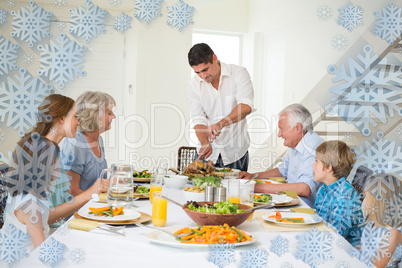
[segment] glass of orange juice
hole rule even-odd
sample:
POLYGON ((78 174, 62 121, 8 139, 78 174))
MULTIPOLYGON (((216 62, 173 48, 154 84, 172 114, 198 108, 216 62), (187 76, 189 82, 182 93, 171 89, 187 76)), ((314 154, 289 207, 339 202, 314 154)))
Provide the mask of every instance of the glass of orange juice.
POLYGON ((149 197, 151 204, 153 201, 153 193, 157 191, 162 191, 163 178, 166 174, 166 169, 161 168, 157 167, 152 172, 152 173, 150 181, 150 188, 149 197))
POLYGON ((228 180, 228 187, 227 200, 229 200, 233 203, 240 203, 240 180, 238 179, 232 178, 228 180))
MULTIPOLYGON (((240 191, 240 203, 243 204, 247 205, 251 207, 255 206, 254 205, 254 189, 250 187, 246 187, 248 188, 241 188, 240 191)), ((253 216, 253 214, 252 213, 248 219, 249 220, 251 220, 253 216)))
POLYGON ((157 191, 153 193, 152 217, 152 222, 154 226, 161 227, 165 226, 167 218, 167 200, 162 198, 161 196, 162 192, 161 191, 157 191))

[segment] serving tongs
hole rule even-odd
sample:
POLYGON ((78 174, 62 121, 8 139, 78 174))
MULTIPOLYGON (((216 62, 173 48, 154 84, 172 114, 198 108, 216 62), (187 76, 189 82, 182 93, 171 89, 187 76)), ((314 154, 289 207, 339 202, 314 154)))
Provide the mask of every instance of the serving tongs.
POLYGON ((191 232, 180 234, 177 235, 173 233, 163 229, 155 227, 145 225, 141 223, 137 222, 134 224, 140 227, 144 227, 152 229, 158 230, 167 234, 175 238, 179 238, 193 234, 193 232, 191 232))

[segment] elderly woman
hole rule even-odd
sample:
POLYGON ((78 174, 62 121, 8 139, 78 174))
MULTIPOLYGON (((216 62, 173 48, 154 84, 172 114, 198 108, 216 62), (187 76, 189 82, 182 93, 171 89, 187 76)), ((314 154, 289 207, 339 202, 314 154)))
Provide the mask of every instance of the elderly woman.
POLYGON ((61 147, 62 157, 69 158, 64 160, 69 162, 69 166, 66 172, 72 178, 71 183, 70 193, 75 196, 86 190, 95 183, 103 169, 107 168, 107 163, 105 157, 103 140, 100 134, 110 129, 112 121, 115 117, 112 110, 115 106, 115 100, 108 94, 100 92, 86 92, 79 96, 76 102, 77 110, 77 117, 80 124, 75 138, 71 138, 64 141, 61 147))

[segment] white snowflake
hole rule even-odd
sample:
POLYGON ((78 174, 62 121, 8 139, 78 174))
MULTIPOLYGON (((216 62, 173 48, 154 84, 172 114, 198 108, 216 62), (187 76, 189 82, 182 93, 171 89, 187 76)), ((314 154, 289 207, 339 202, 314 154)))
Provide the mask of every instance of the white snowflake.
POLYGON ((7 20, 7 11, 1 8, 0 9, 0 24, 2 24, 6 22, 7 20))
POLYGON ((361 242, 361 248, 360 252, 357 257, 362 261, 368 264, 372 264, 373 260, 379 261, 385 257, 391 257, 391 254, 388 252, 390 244, 389 241, 391 234, 386 228, 380 227, 373 227, 374 223, 370 221, 365 227, 362 235, 361 242))
POLYGON ((378 205, 374 204, 369 204, 371 205, 366 206, 366 209, 367 215, 374 214, 372 215, 377 215, 379 211, 379 209, 378 205))
POLYGON ((85 46, 80 46, 74 41, 69 39, 65 34, 61 33, 59 38, 55 43, 52 39, 49 44, 44 46, 39 45, 38 48, 41 52, 40 66, 41 70, 38 71, 38 75, 42 76, 43 75, 56 82, 60 88, 64 88, 65 84, 70 81, 74 81, 79 75, 83 76, 87 75, 83 68, 82 64, 86 61, 83 59, 84 53, 87 49, 85 46))
POLYGON ((185 3, 181 0, 179 0, 179 2, 169 7, 167 7, 168 11, 168 15, 167 24, 171 25, 177 28, 180 32, 181 30, 189 25, 194 23, 192 19, 194 8, 185 3))
POLYGON ((58 234, 62 236, 65 236, 70 233, 70 229, 68 227, 68 222, 63 223, 56 231, 57 233, 58 234))
POLYGON ((75 33, 80 37, 84 38, 87 44, 93 37, 97 37, 98 33, 106 34, 105 23, 105 16, 107 12, 106 10, 103 10, 93 4, 90 0, 86 0, 83 6, 79 6, 78 9, 72 10, 71 8, 69 11, 71 14, 71 26, 69 30, 70 33, 75 33))
POLYGON ((12 11, 10 12, 14 17, 13 28, 13 32, 11 32, 11 37, 19 37, 23 41, 27 42, 29 47, 33 47, 34 43, 42 40, 42 38, 51 36, 50 29, 50 17, 52 16, 52 12, 47 12, 42 8, 38 6, 32 1, 30 1, 28 6, 26 6, 26 10, 23 6, 18 12, 12 11))
POLYGON ((56 27, 61 30, 64 30, 66 26, 64 21, 57 21, 56 23, 56 27))
POLYGON ((338 240, 336 242, 336 246, 339 248, 344 248, 346 244, 346 240, 343 238, 338 238, 338 240))
POLYGON ((350 265, 345 261, 341 261, 337 263, 335 267, 338 268, 350 268, 350 265))
POLYGON ((15 0, 7 0, 7 5, 10 9, 11 8, 15 6, 15 0))
POLYGON ((49 132, 51 136, 52 135, 54 138, 56 136, 58 132, 57 128, 53 127, 52 126, 49 132))
POLYGON ((52 4, 56 7, 60 9, 64 8, 68 3, 68 1, 66 0, 52 0, 52 4))
POLYGON ((401 56, 402 56, 402 45, 400 44, 396 46, 397 54, 401 56))
POLYGON ((29 257, 28 248, 28 244, 29 234, 25 234, 20 230, 16 228, 13 224, 9 224, 8 226, 4 226, 0 231, 0 260, 6 261, 10 268, 14 262, 21 259, 23 257, 29 257))
POLYGON ((338 9, 338 10, 340 14, 338 20, 338 24, 341 25, 350 31, 359 26, 359 25, 363 25, 362 19, 363 17, 363 9, 357 6, 355 6, 350 2, 345 6, 344 5, 343 9, 338 9))
POLYGON ((63 255, 64 251, 65 245, 59 242, 52 237, 51 237, 44 242, 40 244, 39 250, 40 254, 39 259, 43 262, 48 264, 52 267, 59 261, 64 259, 63 255))
POLYGON ((285 262, 281 264, 280 268, 294 268, 294 265, 292 263, 288 262, 285 262))
POLYGON ((366 45, 363 49, 364 54, 357 55, 357 60, 347 57, 349 70, 346 69, 345 64, 341 64, 340 69, 337 69, 335 65, 328 66, 328 73, 337 75, 331 81, 337 84, 329 90, 338 96, 338 99, 333 98, 326 109, 329 114, 337 114, 343 118, 347 123, 353 123, 365 136, 369 136, 371 133, 370 125, 377 126, 377 123, 373 116, 385 125, 387 122, 387 116, 394 117, 394 112, 402 116, 402 110, 399 106, 402 100, 400 93, 400 86, 402 83, 402 70, 400 66, 389 64, 387 58, 380 59, 377 54, 371 55, 372 49, 371 45, 366 45))
POLYGON ((77 248, 70 252, 70 257, 69 255, 71 262, 72 262, 77 265, 82 263, 85 262, 86 258, 86 253, 83 249, 77 248))
POLYGON ((9 71, 13 69, 17 69, 18 67, 16 64, 17 55, 17 51, 20 45, 16 45, 6 39, 0 34, 0 75, 3 75, 9 73, 9 71))
POLYGON ((245 268, 259 268, 257 267, 263 268, 267 267, 268 257, 268 252, 264 249, 258 249, 254 244, 251 249, 240 253, 241 257, 240 263, 240 267, 245 268))
POLYGON ((327 21, 328 19, 332 17, 332 9, 331 7, 326 5, 323 5, 318 8, 316 13, 318 18, 323 21, 327 21))
POLYGON ((400 38, 402 31, 402 9, 397 7, 394 2, 390 2, 389 6, 386 8, 382 8, 383 12, 374 12, 375 17, 376 15, 376 20, 374 24, 376 26, 373 31, 373 35, 377 35, 381 38, 386 41, 391 45, 393 45, 396 39, 400 38))
POLYGON ((209 253, 208 261, 213 263, 219 267, 220 268, 222 268, 227 265, 231 263, 236 261, 234 257, 235 257, 235 250, 234 252, 235 245, 233 244, 213 244, 208 246, 210 250, 209 253))
POLYGON ((26 130, 29 130, 37 121, 36 115, 37 107, 50 92, 53 88, 52 84, 46 85, 40 81, 37 77, 33 77, 28 71, 21 67, 18 74, 14 76, 15 80, 9 76, 7 78, 7 83, 2 82, 0 86, 0 91, 3 92, 0 96, 0 121, 4 122, 7 116, 7 127, 12 127, 18 131, 19 136, 23 136, 26 130))
POLYGON ((162 7, 161 7, 163 0, 136 0, 135 3, 135 10, 134 15, 137 19, 145 21, 148 24, 159 16, 162 16, 162 13, 160 12, 162 7))
POLYGON ((33 64, 34 60, 34 56, 30 53, 26 53, 23 57, 23 61, 26 65, 30 66, 29 65, 33 64))
POLYGON ((401 140, 402 138, 402 125, 399 125, 396 129, 396 134, 401 140))
POLYGON ((345 133, 344 138, 345 141, 351 141, 353 138, 353 134, 349 132, 350 133, 345 133))
POLYGON ((123 12, 119 15, 114 17, 114 29, 118 30, 119 31, 123 32, 130 28, 131 28, 131 17, 126 14, 123 12))
POLYGON ((332 38, 332 42, 331 44, 333 48, 334 49, 338 51, 342 51, 346 49, 348 45, 348 40, 346 36, 341 34, 337 34, 332 38))
POLYGON ((383 222, 391 226, 400 226, 402 223, 402 194, 398 193, 400 194, 393 195, 389 200, 383 200, 386 205, 386 206, 384 210, 384 218, 383 222))
MULTIPOLYGON (((56 170, 58 163, 56 160, 59 152, 55 145, 51 145, 37 133, 31 133, 31 142, 26 142, 22 147, 16 144, 15 153, 9 160, 9 169, 6 176, 5 181, 8 187, 8 191, 11 196, 18 196, 23 204, 26 198, 28 201, 30 197, 25 194, 29 193, 39 200, 34 200, 39 206, 43 205, 41 200, 47 199, 48 191, 51 185, 52 177, 58 174, 56 170)), ((21 209, 25 212, 35 210, 35 215, 39 210, 37 205, 36 208, 34 202, 26 202, 27 204, 21 209)), ((33 223, 37 222, 33 219, 38 217, 34 215, 32 218, 33 223)))
POLYGON ((298 259, 300 259, 314 268, 317 267, 319 262, 324 263, 328 259, 333 260, 332 251, 332 244, 333 236, 326 232, 320 232, 315 225, 311 231, 306 232, 302 235, 297 235, 296 238, 298 240, 297 245, 298 252, 295 257, 298 259))
POLYGON ((279 256, 288 252, 288 245, 289 241, 285 238, 282 237, 278 235, 276 238, 271 241, 271 251, 278 255, 279 256))
POLYGON ((1 144, 6 140, 6 136, 5 132, 0 129, 0 144, 1 144))
POLYGON ((351 147, 351 152, 356 153, 356 160, 355 167, 363 165, 370 169, 375 173, 396 173, 400 175, 402 174, 402 160, 400 156, 402 155, 402 146, 396 146, 395 142, 391 142, 387 139, 382 137, 385 135, 381 132, 377 132, 377 139, 372 139, 372 143, 364 140, 365 148, 364 150, 362 145, 359 148, 355 147, 351 147))
POLYGON ((108 1, 110 6, 112 6, 116 8, 120 6, 122 4, 123 0, 110 0, 108 1))

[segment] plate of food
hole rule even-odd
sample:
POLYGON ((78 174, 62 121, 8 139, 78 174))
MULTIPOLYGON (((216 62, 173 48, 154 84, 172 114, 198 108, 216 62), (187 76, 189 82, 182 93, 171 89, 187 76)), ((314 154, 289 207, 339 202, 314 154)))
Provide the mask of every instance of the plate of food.
POLYGON ((134 198, 149 198, 149 187, 145 186, 143 186, 135 185, 134 188, 134 198))
POLYGON ((235 176, 239 174, 241 170, 229 168, 215 168, 215 175, 220 177, 229 176, 235 176))
POLYGON ((162 245, 179 248, 193 248, 208 249, 210 244, 224 244, 228 243, 237 245, 236 247, 249 245, 254 243, 258 240, 256 236, 233 227, 229 227, 228 225, 215 225, 210 226, 188 227, 179 229, 177 228, 173 228, 165 229, 176 234, 192 232, 193 234, 177 239, 161 231, 153 231, 147 235, 148 239, 152 242, 162 245))
POLYGON ((147 170, 139 171, 134 170, 133 173, 133 181, 136 182, 150 182, 150 179, 152 175, 152 173, 147 170))
POLYGON ((287 194, 282 195, 274 194, 269 194, 258 193, 254 194, 254 202, 257 206, 259 204, 269 203, 271 202, 276 204, 274 205, 283 205, 291 202, 294 200, 293 198, 286 195, 287 194))
POLYGON ((322 222, 322 218, 317 215, 318 214, 313 215, 302 213, 283 212, 275 211, 277 212, 273 212, 263 215, 262 218, 266 221, 275 224, 288 227, 303 227, 307 225, 317 224, 318 223, 322 222))
POLYGON ((141 215, 139 212, 132 209, 127 209, 123 207, 117 207, 109 206, 103 203, 93 203, 88 203, 78 210, 78 215, 86 219, 104 221, 102 222, 128 221, 137 219, 141 217, 141 215))
POLYGON ((277 184, 281 184, 280 182, 269 180, 271 179, 255 179, 256 183, 262 183, 277 184))

